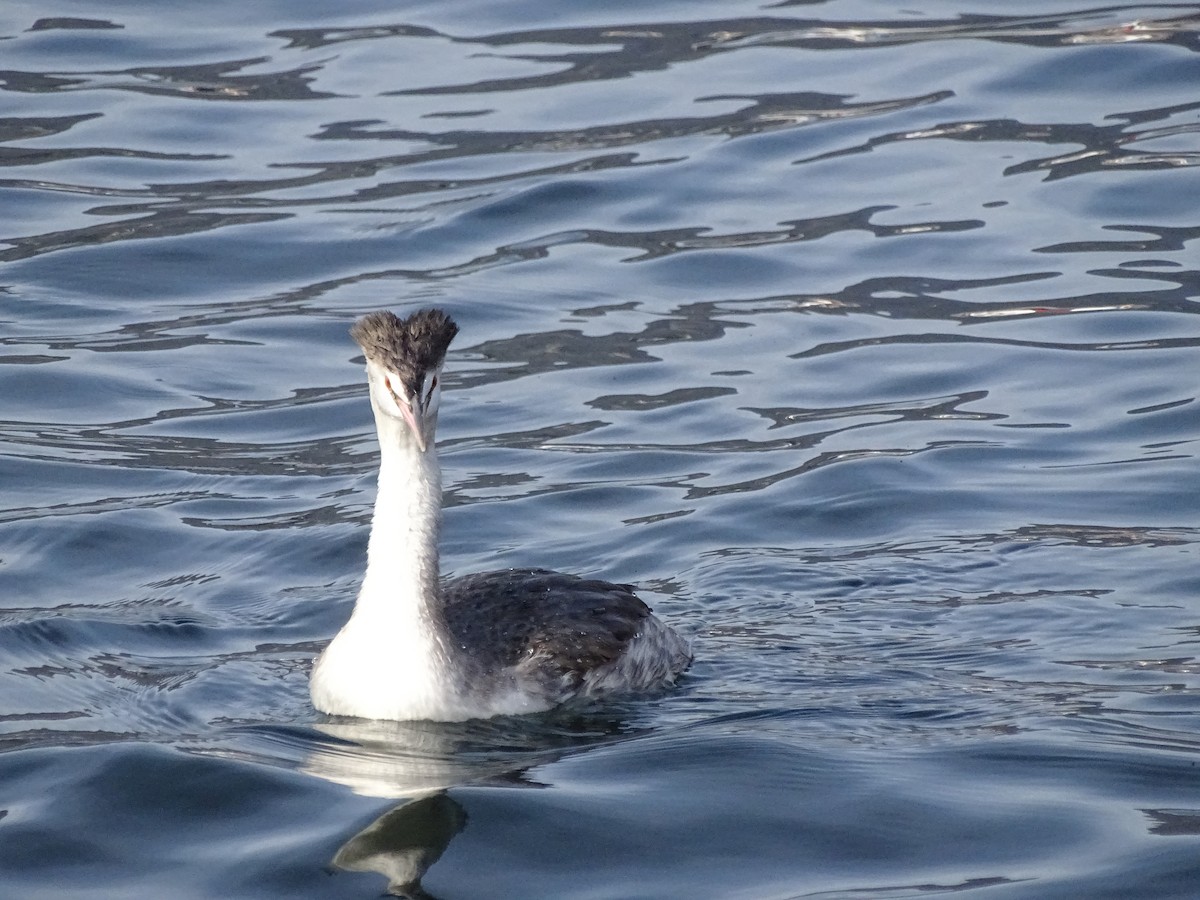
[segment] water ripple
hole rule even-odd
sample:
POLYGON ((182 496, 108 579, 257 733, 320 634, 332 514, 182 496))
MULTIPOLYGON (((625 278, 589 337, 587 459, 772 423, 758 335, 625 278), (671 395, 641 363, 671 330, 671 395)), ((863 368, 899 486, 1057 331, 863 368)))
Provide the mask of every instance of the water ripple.
POLYGON ((1197 103, 1193 83, 1200 19, 1194 2, 987 11, 941 2, 919 12, 793 2, 611 10, 513 2, 343 8, 222 3, 58 16, 22 0, 5 8, 0 79, 0 397, 0 778, 0 894, 16 896, 342 897, 404 891, 413 896, 664 896, 902 896, 918 894, 1190 897, 1195 893, 1200 613, 1195 569, 1198 430, 1197 103), (351 320, 370 309, 445 306, 463 329, 448 361, 439 435, 445 471, 444 566, 455 572, 534 564, 632 582, 695 642, 696 664, 671 693, 514 721, 383 726, 315 717, 306 693, 310 661, 351 612, 369 532, 377 450, 351 320))

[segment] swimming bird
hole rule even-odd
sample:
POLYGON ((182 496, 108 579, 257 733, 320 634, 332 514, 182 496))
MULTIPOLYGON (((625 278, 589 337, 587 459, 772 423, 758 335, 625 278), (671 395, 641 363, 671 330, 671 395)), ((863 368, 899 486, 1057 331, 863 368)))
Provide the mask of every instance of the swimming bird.
POLYGON ((692 659, 688 642, 658 618, 628 585, 532 568, 509 569, 442 579, 439 567, 442 486, 435 440, 445 354, 459 327, 443 310, 425 309, 402 318, 387 310, 368 314, 354 324, 350 333, 365 354, 368 385, 380 447, 379 472, 365 574, 351 617, 315 662, 309 686, 314 707, 328 714, 387 720, 457 720, 542 711, 571 700, 619 693, 651 691, 672 684, 692 659))

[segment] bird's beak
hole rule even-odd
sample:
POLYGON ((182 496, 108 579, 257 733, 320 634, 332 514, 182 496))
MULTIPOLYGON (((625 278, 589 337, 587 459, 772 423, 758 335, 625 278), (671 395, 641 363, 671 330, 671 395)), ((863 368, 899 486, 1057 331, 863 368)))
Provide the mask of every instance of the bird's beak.
POLYGON ((389 375, 385 375, 383 381, 384 386, 391 395, 394 404, 399 410, 402 418, 410 430, 422 453, 426 451, 428 443, 422 424, 424 420, 424 412, 419 394, 413 398, 412 403, 408 402, 404 391, 397 392, 392 379, 389 375))
POLYGON ((410 429, 421 452, 426 452, 427 442, 422 426, 423 416, 418 400, 411 405, 401 402, 399 406, 403 419, 410 429))

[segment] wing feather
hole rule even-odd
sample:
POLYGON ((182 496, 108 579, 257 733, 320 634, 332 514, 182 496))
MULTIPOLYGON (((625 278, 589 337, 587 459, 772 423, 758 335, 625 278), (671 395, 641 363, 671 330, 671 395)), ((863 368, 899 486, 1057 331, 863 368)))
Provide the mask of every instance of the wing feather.
POLYGON ((587 673, 616 661, 642 629, 651 609, 634 593, 633 586, 536 569, 512 569, 463 576, 443 582, 444 613, 453 639, 481 670, 494 672, 512 667, 533 665, 546 678, 567 687, 579 687, 587 673))

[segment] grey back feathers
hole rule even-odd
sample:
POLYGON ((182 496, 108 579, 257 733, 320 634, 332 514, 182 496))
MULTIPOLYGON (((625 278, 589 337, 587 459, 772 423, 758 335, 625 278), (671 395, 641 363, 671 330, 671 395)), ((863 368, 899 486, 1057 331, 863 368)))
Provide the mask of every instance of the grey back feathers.
POLYGON ((463 576, 442 582, 443 614, 451 636, 472 663, 488 674, 524 663, 539 671, 541 679, 561 687, 578 688, 589 671, 614 662, 636 637, 650 615, 650 609, 628 586, 538 569, 511 569, 463 576))
POLYGON ((442 363, 449 345, 458 331, 458 326, 444 311, 437 309, 424 309, 413 313, 407 319, 402 319, 390 311, 384 310, 371 313, 359 319, 350 329, 351 336, 359 345, 368 359, 397 374, 406 388, 414 392, 419 388, 422 377, 442 363))

